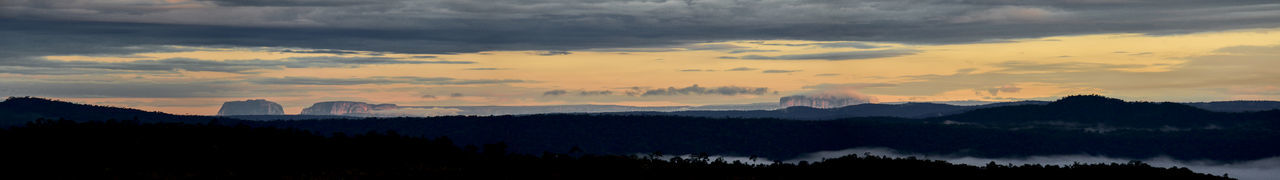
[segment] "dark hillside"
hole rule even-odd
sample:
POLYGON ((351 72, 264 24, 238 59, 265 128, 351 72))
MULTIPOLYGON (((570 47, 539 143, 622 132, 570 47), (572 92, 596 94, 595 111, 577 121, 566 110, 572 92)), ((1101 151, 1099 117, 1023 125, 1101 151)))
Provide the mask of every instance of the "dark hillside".
POLYGON ((52 119, 68 119, 80 121, 130 120, 137 120, 144 123, 165 122, 176 122, 197 123, 206 122, 216 117, 175 115, 158 112, 151 112, 134 109, 104 106, 78 104, 69 102, 33 97, 10 97, 4 101, 0 103, 0 127, 5 127, 21 125, 39 118, 52 119))
POLYGON ((1224 177, 1196 173, 1184 168, 1157 168, 1138 162, 1119 164, 1034 165, 1009 166, 993 164, 979 167, 911 158, 893 158, 851 155, 817 162, 781 163, 755 165, 713 159, 700 155, 688 159, 651 156, 587 155, 572 151, 563 153, 547 152, 536 155, 508 153, 506 144, 458 147, 448 138, 423 138, 403 136, 394 132, 351 134, 338 133, 327 137, 292 129, 262 128, 198 124, 149 124, 130 121, 87 122, 39 120, 23 126, 0 131, 0 141, 6 144, 6 152, 13 155, 0 164, 0 177, 16 179, 355 179, 670 179, 813 179, 817 178, 928 179, 954 178, 969 179, 1229 179, 1224 177))
POLYGON ((1179 103, 1126 102, 1122 100, 1098 96, 1086 95, 1088 96, 1072 96, 1044 105, 1026 105, 979 109, 959 114, 935 118, 932 120, 949 121, 1006 127, 1050 124, 1067 127, 1099 127, 1161 129, 1167 130, 1217 128, 1261 128, 1280 131, 1280 126, 1275 126, 1280 120, 1280 116, 1268 116, 1271 112, 1236 113, 1214 112, 1179 103))

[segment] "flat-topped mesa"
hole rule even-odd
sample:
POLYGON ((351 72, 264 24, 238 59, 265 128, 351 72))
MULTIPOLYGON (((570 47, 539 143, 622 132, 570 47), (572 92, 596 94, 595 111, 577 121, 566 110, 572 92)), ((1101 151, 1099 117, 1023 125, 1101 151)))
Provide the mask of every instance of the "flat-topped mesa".
POLYGON ((280 104, 262 99, 250 99, 252 100, 238 101, 233 101, 225 102, 219 110, 218 114, 223 116, 228 115, 284 115, 283 108, 280 104))
POLYGON ((304 115, 369 115, 373 113, 373 111, 384 110, 391 110, 398 109, 398 106, 394 104, 370 104, 362 102, 344 101, 330 101, 326 102, 321 102, 313 104, 313 105, 302 110, 301 114, 304 115))
POLYGON ((778 104, 785 107, 798 106, 805 106, 824 109, 837 108, 847 106, 872 102, 866 98, 862 98, 847 96, 819 95, 794 95, 780 98, 780 103, 778 104))

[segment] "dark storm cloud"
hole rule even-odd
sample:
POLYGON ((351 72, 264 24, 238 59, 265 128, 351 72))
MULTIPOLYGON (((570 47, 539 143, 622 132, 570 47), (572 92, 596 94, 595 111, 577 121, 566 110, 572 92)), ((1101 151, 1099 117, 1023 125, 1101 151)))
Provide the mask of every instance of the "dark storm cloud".
POLYGON ((473 80, 457 79, 445 77, 379 77, 357 78, 327 78, 305 77, 286 77, 282 78, 261 78, 251 79, 248 81, 257 84, 286 85, 353 85, 376 84, 404 84, 427 85, 463 85, 486 84, 497 84, 524 83, 532 81, 509 79, 483 79, 473 80))
MULTIPOLYGON (((999 39, 1106 33, 1174 34, 1248 28, 1277 27, 1280 23, 1280 8, 1274 0, 1205 1, 1201 0, 1142 0, 1108 1, 1055 0, 1033 1, 984 0, 970 1, 930 0, 799 1, 795 0, 738 1, 734 0, 672 1, 541 0, 527 1, 491 0, 437 0, 415 1, 376 0, 208 0, 212 5, 191 2, 167 3, 163 1, 145 2, 58 0, 10 0, 0 4, 0 33, 6 50, 19 46, 22 52, 38 49, 36 54, 75 54, 99 51, 113 47, 154 45, 283 47, 412 53, 452 53, 494 50, 576 50, 596 48, 672 47, 686 44, 731 40, 776 39, 926 43, 953 43, 990 42, 999 39)), ((854 49, 869 46, 843 44, 854 49)))
POLYGON ((891 57, 910 55, 920 52, 919 50, 905 49, 891 49, 887 50, 860 51, 840 52, 823 53, 809 54, 798 54, 774 56, 750 55, 739 57, 739 59, 752 60, 826 60, 830 61, 851 60, 869 59, 891 57))
POLYGON ((727 71, 751 71, 758 70, 757 68, 741 67, 736 67, 738 68, 734 68, 726 70, 727 71))
POLYGON ((217 72, 250 74, 260 70, 265 70, 289 68, 321 68, 346 67, 351 68, 365 65, 388 64, 470 64, 474 62, 466 61, 413 61, 381 57, 297 57, 278 60, 231 60, 219 61, 184 58, 173 58, 153 60, 140 60, 125 62, 68 61, 49 60, 41 58, 29 58, 0 58, 0 67, 7 66, 33 68, 61 68, 65 71, 77 69, 103 70, 140 71, 194 71, 217 72))

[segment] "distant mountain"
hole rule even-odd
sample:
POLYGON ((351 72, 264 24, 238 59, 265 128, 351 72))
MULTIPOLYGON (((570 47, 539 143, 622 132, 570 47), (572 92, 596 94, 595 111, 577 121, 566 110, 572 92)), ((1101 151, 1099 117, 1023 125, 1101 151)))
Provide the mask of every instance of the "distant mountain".
POLYGON ((252 100, 224 102, 219 111, 218 110, 218 115, 222 116, 233 115, 284 115, 283 107, 280 104, 262 99, 252 99, 252 100))
POLYGON ((677 111, 702 110, 736 110, 740 111, 747 110, 773 110, 782 108, 786 107, 777 103, 767 102, 762 103, 740 104, 732 104, 712 105, 692 106, 687 108, 677 109, 677 111))
POLYGON ((970 106, 983 105, 1004 102, 1002 101, 989 101, 967 100, 962 100, 958 101, 929 101, 915 102, 911 101, 905 102, 882 102, 879 104, 896 104, 917 103, 927 103, 944 104, 960 106, 970 106))
MULTIPOLYGON (((377 112, 342 114, 343 115, 367 117, 421 117, 454 115, 477 116, 546 114, 561 113, 595 113, 617 115, 666 115, 725 118, 771 118, 805 120, 828 120, 844 118, 869 117, 930 118, 962 113, 972 110, 995 107, 1036 104, 1048 104, 1048 101, 1026 101, 1004 102, 976 101, 944 101, 942 102, 916 102, 868 103, 832 108, 817 108, 806 106, 797 106, 785 107, 776 103, 763 103, 695 106, 632 106, 610 105, 559 105, 537 106, 400 106, 396 108, 408 111, 425 111, 421 113, 403 113, 377 112)), ((1215 112, 1238 112, 1280 109, 1280 102, 1272 101, 1224 101, 1220 102, 1180 103, 1215 112)), ((319 115, 314 112, 309 115, 319 115)))
POLYGON ((779 104, 785 106, 804 106, 818 108, 837 108, 852 105, 869 103, 872 101, 868 98, 845 95, 821 94, 817 94, 815 95, 797 95, 781 97, 779 100, 779 104))
MULTIPOLYGON (((868 117, 925 118, 940 117, 962 113, 974 110, 997 107, 1028 105, 1041 105, 1052 104, 1047 101, 984 102, 980 101, 955 101, 951 102, 919 102, 868 104, 860 104, 828 109, 803 106, 795 106, 772 110, 698 110, 676 111, 649 111, 609 112, 600 114, 623 115, 665 115, 720 118, 769 118, 807 120, 829 120, 845 118, 868 117), (978 104, 976 105, 953 105, 955 104, 978 104)), ((1168 110, 1179 112, 1246 112, 1263 111, 1280 109, 1280 102, 1274 101, 1223 101, 1215 102, 1175 103, 1168 102, 1160 103, 1135 102, 1130 104, 1137 106, 1160 104, 1167 108, 1185 108, 1180 110, 1168 110)), ((1124 102, 1121 100, 1113 99, 1105 101, 1097 99, 1091 100, 1084 99, 1105 98, 1100 96, 1071 96, 1053 107, 1059 107, 1064 104, 1088 104, 1081 108, 1095 107, 1091 103, 1106 103, 1110 101, 1124 102), (1097 101, 1095 102, 1074 102, 1076 101, 1097 101)), ((1173 116, 1177 118, 1193 118, 1192 114, 1183 114, 1189 116, 1173 116)), ((1111 109, 1095 109, 1100 112, 1110 112, 1111 109)), ((1077 114, 1097 114, 1084 112, 1071 112, 1077 114)), ((1114 107, 1112 106, 1095 106, 1099 107, 1114 107)), ((1013 111, 1024 111, 1021 109, 1013 111)))
POLYGON ((372 116, 375 111, 384 110, 390 110, 400 108, 394 104, 370 104, 362 102, 342 101, 330 101, 328 102, 321 102, 313 104, 313 105, 302 110, 301 115, 345 115, 372 116))
POLYGON ((666 112, 674 111, 707 110, 725 111, 732 110, 771 110, 781 108, 777 103, 754 103, 750 104, 737 104, 715 105, 693 106, 632 106, 610 105, 557 105, 535 106, 405 106, 400 108, 437 109, 453 109, 458 110, 453 115, 491 116, 494 115, 519 115, 538 114, 561 113, 591 113, 614 112, 647 111, 666 112))
POLYGON ((434 108, 455 109, 459 110, 456 115, 479 115, 483 116, 494 115, 511 115, 534 114, 559 113, 586 112, 608 112, 631 111, 670 111, 688 107, 682 106, 639 107, 633 106, 607 105, 549 105, 547 106, 412 106, 418 108, 434 108))
POLYGON ((816 108, 804 106, 795 106, 774 110, 730 111, 686 111, 664 112, 629 112, 601 113, 603 114, 626 115, 665 115, 720 118, 768 118, 810 120, 825 120, 860 117, 887 117, 910 118, 928 118, 960 113, 971 110, 995 107, 1034 104, 1044 104, 1049 102, 1039 101, 1019 101, 1017 102, 1004 102, 970 106, 964 106, 930 103, 879 104, 861 104, 829 109, 816 108))

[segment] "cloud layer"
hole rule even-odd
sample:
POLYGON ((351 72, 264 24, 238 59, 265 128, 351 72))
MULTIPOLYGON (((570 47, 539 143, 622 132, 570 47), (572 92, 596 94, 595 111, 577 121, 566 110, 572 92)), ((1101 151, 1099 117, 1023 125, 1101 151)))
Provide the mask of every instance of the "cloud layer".
POLYGON ((890 49, 886 50, 856 51, 807 54, 798 54, 773 56, 751 55, 738 57, 735 59, 756 60, 826 60, 830 61, 851 60, 869 59, 891 57, 910 55, 921 52, 917 50, 905 49, 890 49))
MULTIPOLYGON (((764 87, 717 86, 719 87, 705 87, 696 84, 686 87, 649 88, 635 87, 627 88, 618 95, 632 96, 637 97, 666 96, 680 96, 703 95, 720 95, 725 96, 748 95, 765 95, 772 92, 768 88, 764 87)), ((602 96, 615 95, 615 92, 611 90, 564 90, 558 89, 544 92, 542 96, 561 96, 566 95, 589 96, 602 96)))
MULTIPOLYGON (((229 60, 219 61, 188 58, 174 58, 150 60, 140 60, 124 62, 72 61, 49 60, 42 58, 6 58, 0 57, 0 67, 7 66, 15 67, 59 69, 59 71, 84 70, 91 72, 106 70, 141 71, 197 71, 250 74, 260 70, 276 70, 286 68, 353 68, 366 65, 387 64, 470 64, 475 62, 465 61, 422 61, 380 57, 299 57, 276 60, 229 60)), ((5 71, 9 73, 24 74, 41 74, 41 72, 5 71)))
POLYGON ((377 84, 406 84, 429 85, 463 85, 486 84, 526 83, 531 81, 512 79, 490 79, 468 80, 457 79, 445 77, 409 77, 379 77, 357 78, 327 78, 305 77, 262 78, 251 79, 250 82, 258 84, 285 85, 354 85, 377 84))
MULTIPOLYGON (((748 1, 724 0, 674 1, 627 0, 623 1, 571 0, 508 1, 502 0, 437 0, 415 1, 391 0, 196 0, 192 1, 80 0, 10 0, 0 5, 0 34, 4 36, 5 49, 18 48, 21 43, 49 43, 24 49, 58 47, 61 53, 87 52, 108 49, 114 44, 208 46, 212 45, 296 47, 387 52, 427 53, 470 52, 492 50, 542 50, 548 55, 564 54, 568 50, 600 48, 653 47, 712 41, 767 39, 880 41, 918 43, 943 43, 976 42, 997 39, 1104 33, 1136 33, 1159 34, 1198 32, 1246 28, 1273 27, 1280 25, 1280 8, 1275 1, 1257 0, 1230 1, 1168 0, 1087 1, 1068 0, 1026 1, 981 0, 977 1, 909 0, 811 1, 799 0, 770 0, 748 1)), ((874 45, 856 44, 833 44, 825 46, 868 48, 874 45)))

